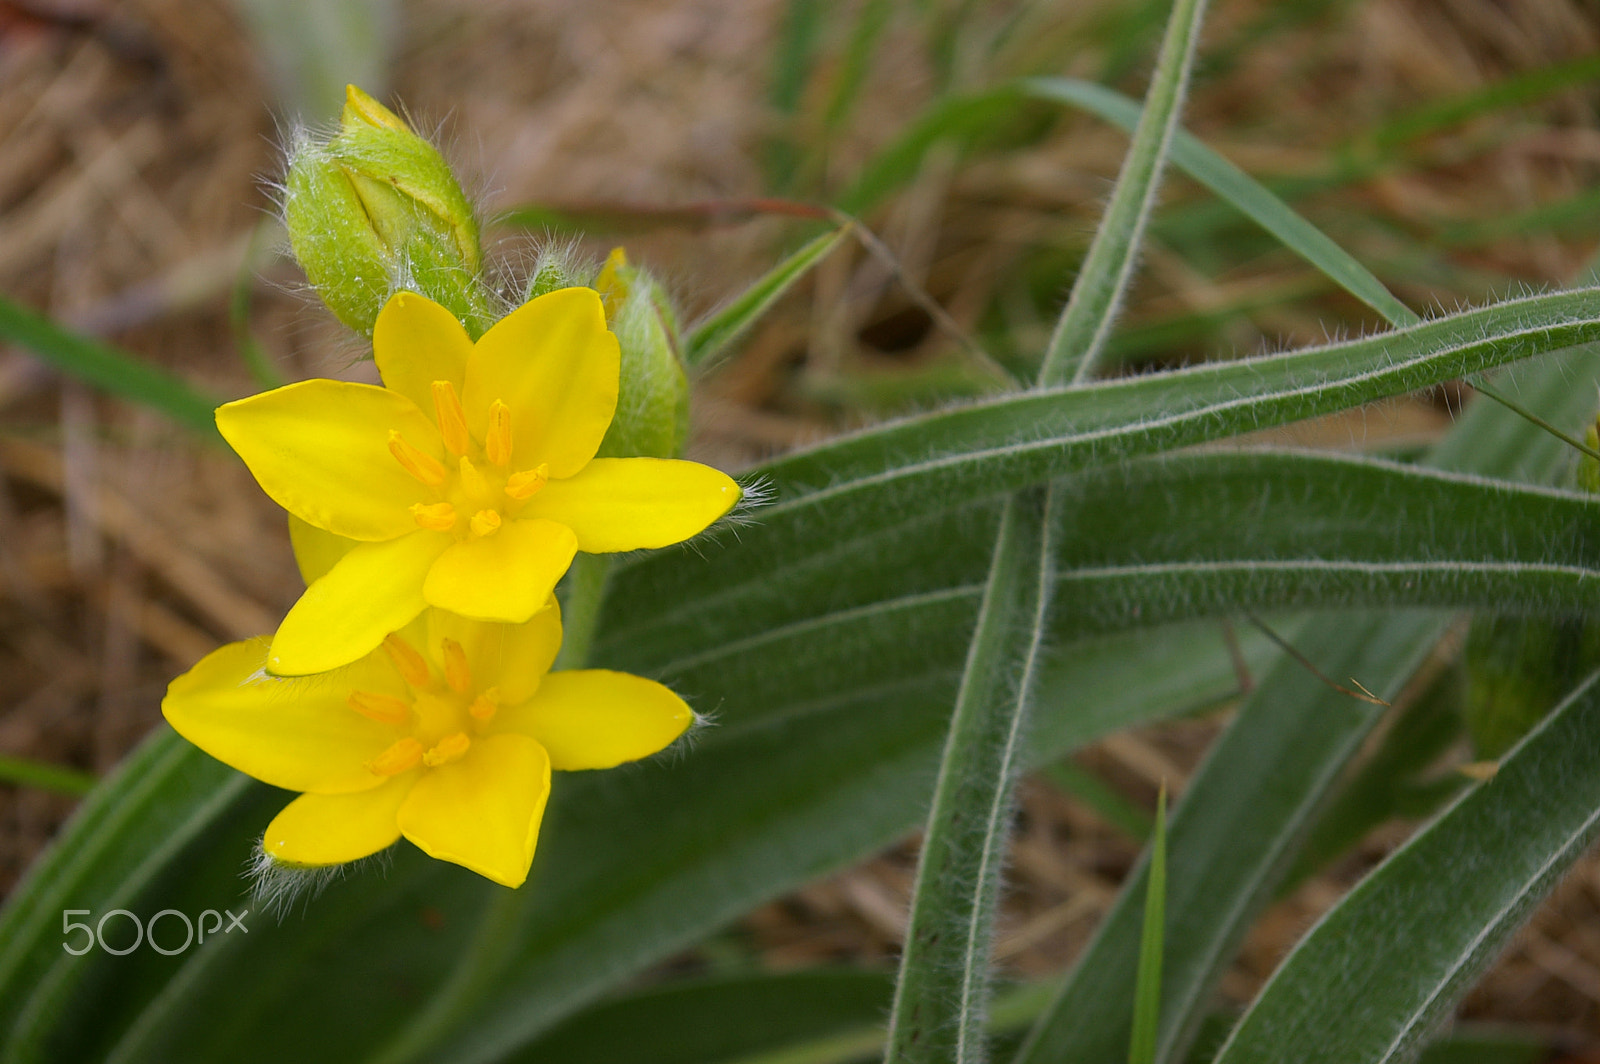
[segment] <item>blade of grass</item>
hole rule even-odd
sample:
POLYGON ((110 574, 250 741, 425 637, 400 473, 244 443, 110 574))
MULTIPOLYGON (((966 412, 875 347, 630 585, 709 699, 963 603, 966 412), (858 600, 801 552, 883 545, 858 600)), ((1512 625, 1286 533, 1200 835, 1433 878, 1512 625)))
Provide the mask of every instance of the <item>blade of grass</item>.
POLYGON ((684 340, 684 361, 691 367, 706 363, 724 352, 808 271, 824 259, 849 235, 852 226, 848 223, 814 238, 787 257, 724 307, 690 329, 684 340))
POLYGON ((79 797, 89 792, 98 780, 94 775, 78 770, 20 757, 0 755, 0 782, 36 788, 74 797, 79 797))
POLYGON ((1146 895, 1135 990, 1134 1012, 1128 1064, 1155 1064, 1161 1003, 1161 975, 1164 947, 1166 876, 1166 789, 1163 783, 1158 799, 1146 879, 1146 895))
POLYGON ((266 233, 277 231, 276 222, 264 222, 252 230, 232 288, 229 304, 229 320, 237 352, 258 385, 268 390, 283 386, 287 381, 274 365, 256 338, 251 326, 251 299, 255 265, 266 233))
MULTIPOLYGON (((1264 186, 1190 134, 1179 130, 1172 140, 1171 163, 1239 211, 1320 272, 1396 326, 1414 323, 1421 319, 1398 299, 1366 268, 1264 186)), ((1142 118, 1140 104, 1100 85, 1067 78, 1039 78, 1022 81, 1021 88, 1027 95, 1079 107, 1123 129, 1133 131, 1142 118)))
POLYGON ((1170 17, 1148 94, 1110 201, 1081 268, 1079 278, 1049 342, 1039 374, 1039 382, 1045 387, 1087 381, 1098 367, 1111 326, 1132 275, 1142 234, 1154 206, 1160 180, 1177 127, 1205 7, 1203 0, 1178 0, 1170 17))
POLYGON ((0 337, 27 349, 52 366, 107 393, 147 406, 214 442, 222 443, 214 422, 214 411, 220 401, 206 396, 175 375, 145 363, 127 352, 62 328, 48 318, 0 296, 0 337))

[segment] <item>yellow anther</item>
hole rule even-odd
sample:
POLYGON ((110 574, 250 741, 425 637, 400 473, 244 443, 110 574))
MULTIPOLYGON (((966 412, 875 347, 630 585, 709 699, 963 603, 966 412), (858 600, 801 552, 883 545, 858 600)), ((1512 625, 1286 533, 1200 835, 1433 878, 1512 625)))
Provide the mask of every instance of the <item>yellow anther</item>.
POLYGON ((457 732, 443 739, 432 748, 422 755, 423 762, 432 768, 457 760, 466 753, 471 744, 470 738, 464 732, 457 732))
POLYGON ((398 430, 390 430, 388 437, 388 447, 391 453, 405 470, 417 480, 429 486, 438 486, 444 483, 448 472, 443 465, 431 456, 413 446, 401 436, 398 430))
POLYGON ((481 722, 486 722, 492 719, 498 709, 499 703, 499 693, 498 688, 489 688, 477 696, 468 708, 468 713, 475 719, 481 722))
POLYGON ((461 694, 467 693, 472 687, 471 672, 464 649, 460 643, 450 638, 443 638, 442 644, 445 678, 451 689, 461 694))
POLYGON ((386 636, 382 645, 404 681, 412 688, 426 687, 431 682, 431 674, 428 665, 420 653, 398 634, 392 633, 386 636))
POLYGON ((462 488, 468 499, 483 499, 487 497, 489 492, 488 482, 480 470, 464 455, 459 460, 459 466, 462 488))
POLYGON ((415 767, 424 757, 424 748, 416 738, 408 736, 396 742, 371 761, 366 762, 365 767, 375 774, 383 776, 393 776, 415 767))
POLYGON ((465 415, 461 402, 452 383, 446 380, 436 380, 430 384, 435 405, 438 426, 446 448, 453 454, 460 456, 467 452, 470 442, 465 415))
POLYGON ((548 464, 541 463, 537 468, 512 474, 508 479, 504 489, 507 496, 519 500, 527 499, 540 490, 548 482, 548 464))
POLYGON ((489 461, 498 466, 503 466, 509 462, 512 452, 512 439, 510 409, 503 401, 495 399, 490 406, 488 425, 485 438, 485 453, 489 461))
POLYGON ((470 526, 473 534, 480 537, 484 537, 493 534, 502 524, 499 512, 492 509, 479 510, 471 519, 470 526))
POLYGON ((440 531, 447 531, 454 527, 457 517, 455 509, 448 501, 431 504, 416 503, 412 505, 409 509, 417 525, 425 529, 440 531))
POLYGON ((402 725, 410 719, 410 705, 403 700, 393 696, 357 690, 350 693, 346 699, 349 707, 362 715, 380 723, 392 725, 402 725))

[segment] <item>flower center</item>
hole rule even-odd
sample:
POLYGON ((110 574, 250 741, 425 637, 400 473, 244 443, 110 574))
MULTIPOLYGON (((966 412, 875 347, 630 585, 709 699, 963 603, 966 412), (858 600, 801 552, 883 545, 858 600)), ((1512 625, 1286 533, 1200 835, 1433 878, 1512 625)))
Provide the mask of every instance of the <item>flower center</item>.
POLYGON ((397 634, 389 634, 382 645, 408 688, 406 697, 359 690, 350 692, 346 704, 355 712, 396 729, 397 740, 365 766, 377 775, 392 776, 422 765, 431 769, 462 758, 494 717, 500 704, 497 688, 477 689, 463 646, 448 637, 440 642, 441 675, 437 675, 419 651, 397 634))
POLYGON ((398 463, 415 479, 437 493, 437 501, 416 503, 408 509, 417 525, 423 529, 453 533, 457 539, 492 536, 508 516, 515 516, 524 502, 543 487, 548 479, 548 465, 542 463, 532 469, 513 471, 509 468, 514 451, 510 408, 498 398, 491 404, 481 439, 471 433, 463 407, 452 382, 440 380, 431 383, 437 424, 446 450, 457 460, 454 470, 406 440, 397 429, 389 431, 388 448, 398 463))

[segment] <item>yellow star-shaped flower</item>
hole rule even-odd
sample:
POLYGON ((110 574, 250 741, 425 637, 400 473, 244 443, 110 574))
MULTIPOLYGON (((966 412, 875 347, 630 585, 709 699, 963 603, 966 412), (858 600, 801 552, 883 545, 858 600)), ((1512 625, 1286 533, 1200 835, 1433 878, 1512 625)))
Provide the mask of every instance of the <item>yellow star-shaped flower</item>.
POLYGON ((521 623, 541 608, 578 550, 601 553, 667 546, 698 534, 737 503, 741 490, 727 475, 695 462, 648 458, 594 458, 616 409, 620 354, 595 290, 571 287, 536 298, 493 326, 474 344, 451 313, 421 295, 403 292, 390 299, 376 321, 373 349, 384 387, 319 379, 305 381, 227 404, 217 411, 218 427, 271 498, 312 527, 358 542, 293 606, 273 641, 266 665, 277 675, 310 675, 355 661, 430 605, 480 620, 521 623))
POLYGON ((433 857, 457 863, 509 887, 520 886, 529 871, 553 770, 603 769, 656 753, 678 738, 694 719, 687 705, 661 683, 603 669, 547 673, 562 640, 559 610, 551 605, 524 625, 477 622, 430 609, 361 660, 323 677, 281 678, 265 672, 267 641, 250 640, 221 647, 172 683, 161 710, 176 730, 212 756, 274 786, 305 792, 282 810, 265 831, 262 847, 275 860, 302 868, 345 863, 376 853, 404 836, 433 857))

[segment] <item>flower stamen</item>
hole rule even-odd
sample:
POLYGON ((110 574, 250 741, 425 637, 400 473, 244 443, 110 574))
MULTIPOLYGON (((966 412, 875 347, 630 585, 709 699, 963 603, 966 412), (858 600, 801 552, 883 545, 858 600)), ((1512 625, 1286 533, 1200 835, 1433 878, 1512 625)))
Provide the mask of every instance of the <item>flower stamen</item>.
POLYGON ((463 647, 458 641, 445 637, 441 642, 446 682, 450 688, 459 694, 466 694, 471 690, 472 684, 471 670, 463 647))
POLYGON ((479 510, 471 519, 470 526, 473 534, 480 537, 485 537, 495 532, 501 525, 501 518, 498 512, 492 509, 479 510))
POLYGON ((548 480, 548 463, 542 463, 535 469, 514 473, 508 478, 504 490, 506 495, 515 500, 527 499, 544 487, 548 480))
POLYGON ((484 499, 489 493, 488 483, 482 472, 464 455, 459 459, 459 465, 462 489, 466 496, 470 499, 484 499))
POLYGON ((489 412, 489 420, 485 438, 485 455, 491 463, 498 466, 503 466, 509 462, 512 452, 512 436, 509 406, 497 398, 492 402, 489 412))
POLYGON ((448 501, 431 504, 418 503, 411 506, 409 510, 418 526, 425 529, 440 531, 449 531, 456 523, 457 515, 453 506, 448 501))
POLYGON ((409 720, 411 711, 409 704, 403 700, 396 697, 377 693, 355 690, 347 696, 347 705, 356 712, 376 722, 392 725, 403 725, 409 720))
POLYGON ((471 744, 470 738, 463 732, 457 732, 443 739, 432 748, 422 755, 422 761, 430 767, 436 767, 459 759, 466 753, 471 744))
POLYGON ((447 472, 443 465, 431 456, 418 449, 403 438, 399 431, 390 429, 388 436, 388 447, 391 453, 405 470, 414 478, 427 486, 436 487, 443 484, 447 476, 447 472))
POLYGON ((405 640, 396 633, 391 633, 384 638, 383 647, 403 679, 411 688, 422 688, 427 686, 432 678, 428 665, 420 653, 405 640))
POLYGON ((498 688, 489 688, 477 696, 468 708, 468 712, 474 719, 485 723, 492 719, 498 710, 499 696, 498 688))
POLYGON ((386 776, 397 775, 414 767, 421 761, 424 755, 424 748, 416 738, 408 736, 396 742, 377 757, 365 764, 367 769, 377 775, 386 776))
POLYGON ((435 405, 438 426, 446 448, 454 455, 463 456, 470 446, 470 437, 462 404, 452 383, 447 380, 436 380, 430 384, 435 405))

